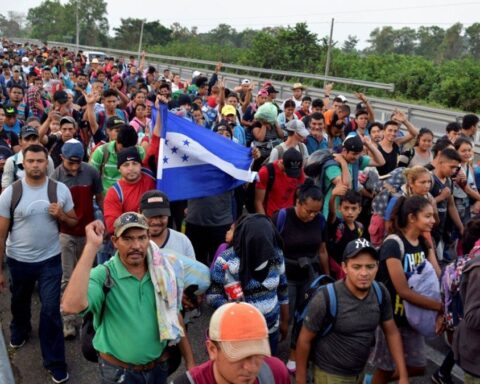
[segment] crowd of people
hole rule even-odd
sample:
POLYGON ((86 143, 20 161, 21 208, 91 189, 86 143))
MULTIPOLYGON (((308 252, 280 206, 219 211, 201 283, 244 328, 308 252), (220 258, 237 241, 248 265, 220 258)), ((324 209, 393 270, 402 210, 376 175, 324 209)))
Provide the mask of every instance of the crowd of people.
POLYGON ((69 381, 64 340, 78 337, 80 320, 92 316, 93 333, 82 332, 82 344, 93 349, 103 383, 166 383, 182 356, 187 370, 172 383, 288 383, 295 377, 296 383, 383 383, 426 374, 425 332, 415 326, 411 306, 421 314, 434 315, 431 324, 423 319, 421 326, 433 328, 429 335, 447 333, 452 349, 431 379, 436 384, 453 383, 451 371, 456 362, 465 372, 465 382, 480 383, 480 307, 477 248, 480 235, 480 195, 473 150, 479 118, 473 113, 447 125, 444 137, 437 139, 429 128, 418 129, 403 111, 394 110, 387 122, 377 122, 374 109, 365 94, 357 93, 358 103, 334 92, 333 84, 325 85, 323 98, 312 99, 303 83, 292 84, 292 95, 280 103, 273 82, 257 84, 247 78, 231 89, 221 80, 221 62, 209 77, 197 70, 186 80, 166 68, 161 72, 141 59, 116 57, 88 58, 65 48, 3 42, 0 54, 0 170, 3 188, 0 197, 0 288, 11 290, 10 348, 22 348, 31 335, 31 297, 37 284, 41 303, 39 333, 43 363, 55 384, 69 381), (155 187, 162 128, 161 104, 199 129, 213 131, 238 145, 252 148, 252 170, 259 173, 255 181, 216 195, 175 202, 155 187), (210 360, 197 366, 186 327, 193 327, 205 304, 214 308, 205 343, 210 360), (445 299, 450 284, 440 292, 439 283, 453 264, 461 309, 455 309, 455 322, 445 299), (429 272, 438 296, 411 287, 411 276, 429 272), (288 361, 277 359, 279 342, 290 337, 288 361), (367 363, 375 369, 366 375, 367 363))

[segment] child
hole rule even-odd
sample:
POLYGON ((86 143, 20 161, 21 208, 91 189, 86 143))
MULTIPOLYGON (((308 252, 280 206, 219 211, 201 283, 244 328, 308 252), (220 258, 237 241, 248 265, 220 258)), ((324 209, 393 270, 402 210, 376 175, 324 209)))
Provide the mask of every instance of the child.
POLYGON ((50 129, 50 134, 60 134, 60 118, 61 118, 60 114, 52 114, 50 121, 49 131, 50 129))
POLYGON ((363 236, 364 230, 363 226, 360 222, 356 221, 361 212, 361 195, 357 192, 349 189, 344 185, 339 183, 332 191, 329 203, 329 209, 327 231, 327 248, 329 256, 329 262, 331 275, 336 279, 340 279, 344 277, 344 273, 341 266, 344 249, 349 242, 363 236), (336 197, 340 195, 340 201, 338 207, 338 211, 341 215, 341 219, 337 215, 336 197))

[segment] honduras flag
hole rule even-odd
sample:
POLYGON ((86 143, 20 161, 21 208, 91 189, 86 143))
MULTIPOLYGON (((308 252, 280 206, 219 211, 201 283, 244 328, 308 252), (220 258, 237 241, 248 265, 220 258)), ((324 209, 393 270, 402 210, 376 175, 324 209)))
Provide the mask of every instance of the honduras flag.
MULTIPOLYGON (((212 196, 231 190, 247 182, 252 182, 256 174, 249 169, 252 163, 251 149, 242 146, 224 137, 174 114, 168 111, 166 106, 162 104, 160 108, 162 127, 162 131, 159 152, 157 178, 157 188, 166 193, 171 201, 182 200, 212 196)), ((157 110, 153 107, 152 114, 152 121, 155 121, 157 110)))

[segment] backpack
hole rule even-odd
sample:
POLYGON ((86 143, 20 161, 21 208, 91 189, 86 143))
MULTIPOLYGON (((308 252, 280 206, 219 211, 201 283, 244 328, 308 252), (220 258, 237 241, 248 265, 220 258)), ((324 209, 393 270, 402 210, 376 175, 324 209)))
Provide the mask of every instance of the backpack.
MULTIPOLYGON (((97 115, 98 119, 97 125, 98 123, 98 128, 99 130, 103 130, 105 133, 106 125, 105 127, 106 121, 106 115, 104 110, 100 110, 97 115)), ((124 110, 116 108, 115 111, 115 116, 116 116, 121 119, 125 122, 127 123, 127 114, 124 110)))
MULTIPOLYGON (((335 184, 331 183, 326 187, 325 178, 325 174, 327 169, 332 166, 340 167, 339 163, 334 159, 333 152, 328 149, 321 149, 316 151, 315 151, 310 155, 304 168, 304 171, 307 176, 314 178, 316 182, 322 188, 322 193, 326 196, 329 191, 335 184)), ((352 190, 358 190, 358 179, 360 159, 352 165, 352 190)))
MULTIPOLYGON (((275 147, 277 151, 278 159, 282 159, 284 154, 285 150, 281 144, 275 147)), ((303 144, 304 143, 299 143, 299 151, 304 159, 306 158, 304 157, 308 157, 308 154, 305 150, 305 146, 301 144, 303 144)))
POLYGON ((442 299, 444 310, 444 314, 447 330, 454 331, 455 329, 463 318, 463 305, 460 293, 460 286, 464 267, 467 262, 480 254, 480 241, 477 241, 474 247, 469 254, 464 255, 460 255, 452 262, 447 265, 442 273, 440 286, 442 299))
MULTIPOLYGON (((20 201, 23 193, 23 189, 22 180, 16 180, 12 185, 12 193, 10 207, 10 218, 9 233, 12 230, 14 221, 14 212, 20 201)), ((48 178, 47 192, 48 198, 50 203, 55 203, 58 201, 57 192, 57 183, 55 180, 48 178)))
POLYGON ((17 164, 18 158, 18 151, 13 157, 13 164, 14 168, 13 175, 13 180, 15 181, 19 179, 17 175, 17 173, 19 169, 23 170, 23 163, 20 168, 19 164, 17 164))
MULTIPOLYGON (((93 346, 93 339, 96 332, 94 328, 93 321, 93 316, 92 312, 88 311, 83 317, 81 328, 80 336, 81 346, 82 353, 85 359, 91 362, 98 362, 98 355, 96 351, 93 346)), ((102 265, 105 267, 106 275, 105 280, 102 286, 102 289, 105 297, 101 309, 100 313, 99 324, 102 321, 105 309, 105 304, 107 295, 113 286, 115 281, 112 279, 109 267, 105 264, 102 265)))
MULTIPOLYGON (((329 275, 322 275, 314 279, 305 293, 304 299, 297 308, 294 313, 292 333, 292 345, 295 347, 304 320, 307 314, 308 306, 315 295, 320 292, 324 297, 327 309, 326 317, 323 320, 321 329, 315 338, 321 338, 326 336, 332 331, 335 324, 338 310, 336 292, 335 293, 334 281, 329 275)), ((378 282, 374 280, 372 283, 372 287, 376 296, 381 312, 383 312, 384 301, 382 289, 378 282)))

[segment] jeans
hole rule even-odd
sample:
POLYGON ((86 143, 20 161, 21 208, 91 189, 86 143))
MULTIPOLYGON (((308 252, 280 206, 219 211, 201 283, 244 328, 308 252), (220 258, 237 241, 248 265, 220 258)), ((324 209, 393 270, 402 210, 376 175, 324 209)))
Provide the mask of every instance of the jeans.
POLYGON ((102 379, 101 383, 104 384, 120 383, 129 384, 165 384, 168 376, 168 365, 167 361, 160 363, 152 369, 147 371, 135 371, 130 369, 126 369, 112 364, 99 357, 99 365, 100 375, 102 379))
POLYGON ((35 284, 37 281, 41 306, 39 328, 39 335, 44 367, 50 370, 55 369, 66 369, 65 356, 65 349, 60 308, 60 298, 62 271, 61 256, 57 255, 44 261, 33 263, 20 262, 7 257, 7 264, 9 268, 11 277, 10 281, 12 321, 10 326, 12 343, 19 344, 28 338, 31 330, 31 299, 35 284))
POLYGON ((277 330, 271 333, 269 333, 269 343, 271 351, 271 355, 273 356, 277 356, 278 345, 280 337, 280 333, 278 329, 277 330))

